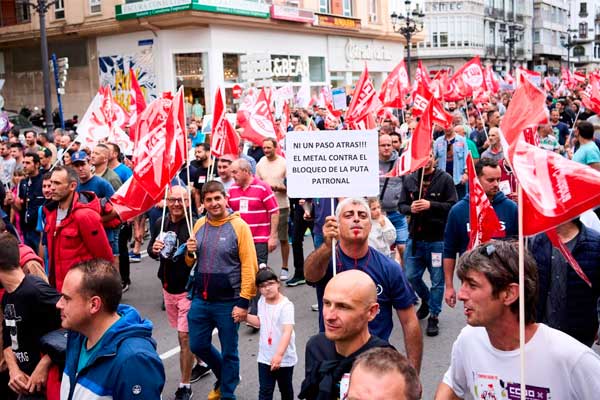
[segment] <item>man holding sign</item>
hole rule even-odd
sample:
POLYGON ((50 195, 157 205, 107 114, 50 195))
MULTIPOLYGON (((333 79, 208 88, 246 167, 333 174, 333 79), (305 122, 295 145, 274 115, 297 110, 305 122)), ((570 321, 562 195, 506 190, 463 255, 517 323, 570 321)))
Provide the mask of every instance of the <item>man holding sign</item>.
MULTIPOLYGON (((377 299, 380 309, 379 313, 369 324, 369 331, 374 335, 385 340, 389 339, 393 327, 392 309, 395 309, 403 329, 406 353, 414 368, 420 370, 423 343, 421 331, 414 307, 416 298, 399 264, 368 245, 368 238, 371 228, 370 210, 365 200, 360 198, 348 198, 340 202, 336 210, 336 216, 329 216, 323 229, 324 243, 309 255, 305 263, 305 278, 316 285, 319 309, 322 309, 323 294, 325 287, 333 275, 332 254, 332 243, 334 239, 339 241, 335 249, 336 259, 335 270, 339 272, 355 269, 362 270, 372 278, 377 288, 377 299)), ((324 331, 323 319, 320 314, 320 331, 324 331)))

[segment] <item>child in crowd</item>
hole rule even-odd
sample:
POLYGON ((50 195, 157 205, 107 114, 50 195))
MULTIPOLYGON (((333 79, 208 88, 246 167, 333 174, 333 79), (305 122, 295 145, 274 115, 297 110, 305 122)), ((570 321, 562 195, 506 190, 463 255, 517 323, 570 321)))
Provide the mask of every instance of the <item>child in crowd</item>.
POLYGON ((391 246, 395 243, 396 237, 396 229, 389 219, 382 213, 380 202, 378 198, 369 198, 368 201, 371 213, 371 219, 372 227, 369 236, 369 245, 389 257, 393 257, 393 253, 391 250, 391 246))
POLYGON ((258 357, 259 391, 258 400, 272 400, 276 382, 278 384, 282 400, 290 400, 294 399, 292 379, 293 375, 293 369, 298 359, 295 346, 294 319, 294 307, 292 302, 280 292, 281 284, 277 275, 270 268, 266 267, 259 270, 256 276, 256 285, 260 292, 261 296, 258 302, 258 311, 256 316, 247 314, 247 322, 260 328, 259 350, 258 357))

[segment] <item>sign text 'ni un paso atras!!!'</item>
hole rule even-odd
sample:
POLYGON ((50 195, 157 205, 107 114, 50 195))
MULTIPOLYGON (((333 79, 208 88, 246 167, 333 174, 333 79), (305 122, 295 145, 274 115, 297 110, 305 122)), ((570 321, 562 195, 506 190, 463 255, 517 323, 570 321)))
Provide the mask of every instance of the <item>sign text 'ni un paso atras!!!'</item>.
POLYGON ((317 133, 308 131, 288 132, 286 139, 286 152, 288 195, 295 198, 312 197, 326 198, 331 197, 369 196, 377 196, 379 189, 378 147, 376 131, 322 131, 317 133))

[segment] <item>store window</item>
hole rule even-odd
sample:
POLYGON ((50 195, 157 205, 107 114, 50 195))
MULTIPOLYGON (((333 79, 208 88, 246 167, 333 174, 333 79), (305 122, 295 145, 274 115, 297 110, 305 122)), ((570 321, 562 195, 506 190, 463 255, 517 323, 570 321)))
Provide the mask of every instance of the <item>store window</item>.
POLYGON ((341 72, 337 71, 335 72, 331 72, 330 75, 331 84, 332 88, 346 87, 345 86, 345 72, 341 72))
POLYGON ((226 82, 237 83, 239 80, 239 78, 240 54, 223 54, 223 61, 224 81, 226 82))
POLYGON ((329 4, 329 0, 319 0, 319 12, 324 13, 329 13, 330 11, 329 4))
POLYGON ((189 116, 194 119, 199 120, 203 115, 206 108, 205 95, 205 85, 204 74, 207 69, 207 57, 201 53, 184 53, 174 55, 175 70, 176 76, 176 89, 184 85, 184 94, 187 105, 191 103, 189 116))
POLYGON ((309 78, 311 82, 326 82, 325 65, 325 57, 309 57, 309 78))
POLYGON ((273 78, 272 78, 274 82, 302 82, 302 78, 309 75, 309 63, 307 57, 287 55, 271 55, 273 78))

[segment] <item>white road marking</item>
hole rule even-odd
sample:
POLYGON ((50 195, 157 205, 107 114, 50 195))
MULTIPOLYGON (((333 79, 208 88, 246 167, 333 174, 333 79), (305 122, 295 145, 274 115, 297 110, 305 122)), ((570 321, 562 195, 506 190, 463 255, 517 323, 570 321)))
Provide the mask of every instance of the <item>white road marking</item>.
MULTIPOLYGON (((164 360, 169 358, 179 353, 181 350, 180 346, 175 347, 165 352, 159 356, 161 360, 164 360)), ((215 336, 217 334, 218 330, 215 328, 212 333, 212 336, 215 336)))

